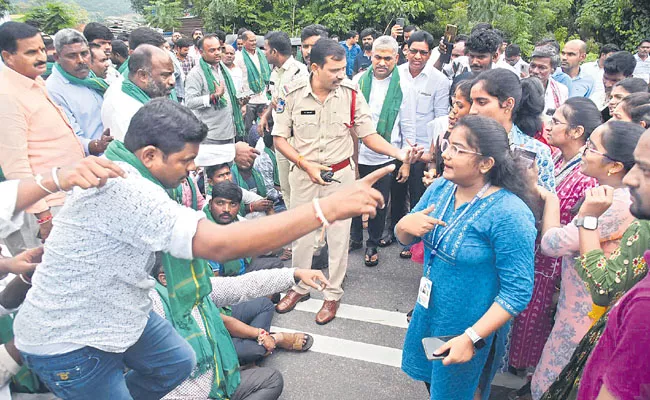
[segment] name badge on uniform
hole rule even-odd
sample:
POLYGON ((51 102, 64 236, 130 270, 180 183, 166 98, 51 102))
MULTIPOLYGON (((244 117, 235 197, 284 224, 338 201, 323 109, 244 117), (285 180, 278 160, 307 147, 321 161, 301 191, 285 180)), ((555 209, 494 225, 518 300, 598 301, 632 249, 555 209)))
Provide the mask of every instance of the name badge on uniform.
POLYGON ((303 110, 302 112, 301 110, 301 115, 314 115, 316 114, 315 110, 303 110))
POLYGON ((429 304, 432 287, 432 281, 426 277, 422 277, 420 283, 418 292, 417 303, 427 309, 429 304))
POLYGON ((277 114, 280 114, 284 112, 285 108, 286 102, 284 99, 280 98, 278 98, 275 111, 276 111, 277 114))

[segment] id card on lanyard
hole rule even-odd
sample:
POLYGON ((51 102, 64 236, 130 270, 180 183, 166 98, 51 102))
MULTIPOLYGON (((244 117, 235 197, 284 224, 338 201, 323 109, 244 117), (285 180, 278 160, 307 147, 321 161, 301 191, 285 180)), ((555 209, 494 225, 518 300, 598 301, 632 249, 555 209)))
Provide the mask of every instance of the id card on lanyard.
MULTIPOLYGON (((452 231, 463 217, 478 201, 487 191, 492 186, 488 183, 478 192, 463 211, 446 227, 437 240, 435 238, 439 225, 435 226, 432 233, 432 242, 435 240, 431 252, 426 272, 421 279, 418 294, 417 303, 427 309, 430 302, 432 287, 432 282, 430 278, 431 266, 443 239, 448 233, 452 231)), ((453 193, 449 198, 444 208, 443 214, 439 217, 442 219, 449 208, 450 205, 455 196, 456 189, 455 187, 453 193)))

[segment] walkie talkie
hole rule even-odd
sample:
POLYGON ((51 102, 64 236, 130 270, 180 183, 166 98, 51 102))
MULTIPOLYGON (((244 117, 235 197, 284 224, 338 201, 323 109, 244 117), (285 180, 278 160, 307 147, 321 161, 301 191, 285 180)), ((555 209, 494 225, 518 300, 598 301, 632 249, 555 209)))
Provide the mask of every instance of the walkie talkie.
POLYGON ((334 174, 332 171, 327 171, 323 170, 320 174, 321 178, 327 183, 335 182, 340 183, 342 183, 340 181, 333 178, 334 174))

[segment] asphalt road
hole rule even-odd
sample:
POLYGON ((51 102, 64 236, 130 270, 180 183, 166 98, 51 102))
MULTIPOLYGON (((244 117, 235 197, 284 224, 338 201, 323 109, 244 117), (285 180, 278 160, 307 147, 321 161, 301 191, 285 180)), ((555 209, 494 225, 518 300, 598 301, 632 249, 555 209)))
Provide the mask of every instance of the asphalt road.
MULTIPOLYGON (((313 321, 323 299, 319 293, 312 293, 312 300, 302 303, 292 312, 281 315, 276 313, 273 322, 274 329, 307 332, 316 336, 312 350, 305 353, 298 353, 279 350, 266 359, 262 365, 276 368, 282 372, 286 384, 281 400, 342 399, 372 400, 391 399, 428 399, 428 394, 423 383, 413 381, 400 370, 401 350, 407 325, 405 314, 413 307, 421 273, 421 266, 412 261, 399 258, 400 245, 394 244, 387 248, 379 249, 380 261, 378 266, 371 269, 363 264, 364 249, 350 253, 347 277, 344 284, 345 293, 337 318, 325 326, 319 326, 313 321)), ((490 399, 507 399, 507 392, 524 384, 521 380, 508 374, 496 376, 490 399)))

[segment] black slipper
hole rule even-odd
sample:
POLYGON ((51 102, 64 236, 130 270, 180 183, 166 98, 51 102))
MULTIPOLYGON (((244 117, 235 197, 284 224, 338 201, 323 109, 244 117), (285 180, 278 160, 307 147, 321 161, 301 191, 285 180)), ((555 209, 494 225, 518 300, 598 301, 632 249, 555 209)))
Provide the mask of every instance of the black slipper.
POLYGON ((377 266, 379 261, 377 249, 373 247, 370 247, 366 249, 365 258, 365 265, 369 267, 372 267, 377 266), (373 262, 373 257, 375 257, 374 261, 373 262))
POLYGON ((383 248, 386 247, 390 246, 395 241, 395 237, 391 235, 387 235, 379 240, 378 245, 383 248))

